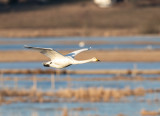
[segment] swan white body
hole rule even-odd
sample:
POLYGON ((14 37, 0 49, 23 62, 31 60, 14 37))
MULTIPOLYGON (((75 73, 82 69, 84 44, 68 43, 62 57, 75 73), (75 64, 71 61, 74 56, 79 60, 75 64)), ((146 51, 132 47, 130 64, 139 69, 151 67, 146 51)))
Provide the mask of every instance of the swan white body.
POLYGON ((74 59, 75 56, 81 52, 89 50, 89 48, 86 48, 74 51, 66 55, 65 56, 50 48, 45 48, 35 47, 25 46, 25 48, 36 50, 43 54, 51 59, 52 60, 42 64, 46 67, 62 68, 63 68, 67 67, 73 64, 81 64, 91 62, 95 62, 99 61, 98 59, 94 57, 90 59, 86 60, 79 61, 74 59))

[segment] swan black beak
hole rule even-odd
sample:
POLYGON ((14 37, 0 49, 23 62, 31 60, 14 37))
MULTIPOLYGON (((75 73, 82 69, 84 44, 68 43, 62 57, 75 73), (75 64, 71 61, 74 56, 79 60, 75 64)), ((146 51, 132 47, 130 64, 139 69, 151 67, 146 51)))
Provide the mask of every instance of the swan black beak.
POLYGON ((100 62, 99 58, 98 60, 97 58, 97 62, 100 62))
POLYGON ((98 60, 97 58, 97 62, 100 62, 99 58, 98 60))
POLYGON ((50 67, 49 64, 45 64, 44 62, 43 66, 46 67, 50 67))
POLYGON ((96 59, 96 62, 100 62, 100 60, 98 59, 96 59))

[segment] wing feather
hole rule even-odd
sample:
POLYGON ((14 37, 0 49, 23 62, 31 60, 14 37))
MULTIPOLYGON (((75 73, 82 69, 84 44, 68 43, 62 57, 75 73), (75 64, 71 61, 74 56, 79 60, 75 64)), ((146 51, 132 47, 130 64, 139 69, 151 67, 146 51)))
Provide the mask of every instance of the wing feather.
POLYGON ((85 48, 74 51, 66 55, 67 56, 69 56, 73 58, 78 54, 84 51, 90 50, 91 48, 92 47, 88 48, 85 48))
POLYGON ((36 50, 43 54, 51 59, 51 60, 64 58, 64 56, 51 48, 45 48, 35 47, 27 46, 23 46, 26 48, 36 50))

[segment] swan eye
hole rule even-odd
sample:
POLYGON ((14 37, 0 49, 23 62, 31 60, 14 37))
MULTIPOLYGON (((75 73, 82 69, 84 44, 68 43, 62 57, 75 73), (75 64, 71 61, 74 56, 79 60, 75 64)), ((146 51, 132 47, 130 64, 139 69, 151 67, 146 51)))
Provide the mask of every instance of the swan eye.
POLYGON ((52 64, 52 62, 49 63, 52 64))

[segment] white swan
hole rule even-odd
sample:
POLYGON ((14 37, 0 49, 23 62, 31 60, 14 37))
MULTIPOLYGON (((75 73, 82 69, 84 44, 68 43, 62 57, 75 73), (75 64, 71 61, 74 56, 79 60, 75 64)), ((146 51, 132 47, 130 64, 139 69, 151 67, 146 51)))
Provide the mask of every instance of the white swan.
POLYGON ((29 49, 38 50, 38 51, 51 59, 52 60, 42 64, 46 67, 62 68, 68 67, 69 66, 73 64, 81 64, 91 62, 96 62, 101 60, 98 60, 98 59, 94 57, 90 59, 86 60, 79 61, 74 59, 75 56, 81 52, 89 50, 91 48, 86 48, 74 51, 66 55, 65 56, 50 48, 45 48, 35 47, 27 46, 25 45, 24 47, 29 49))

